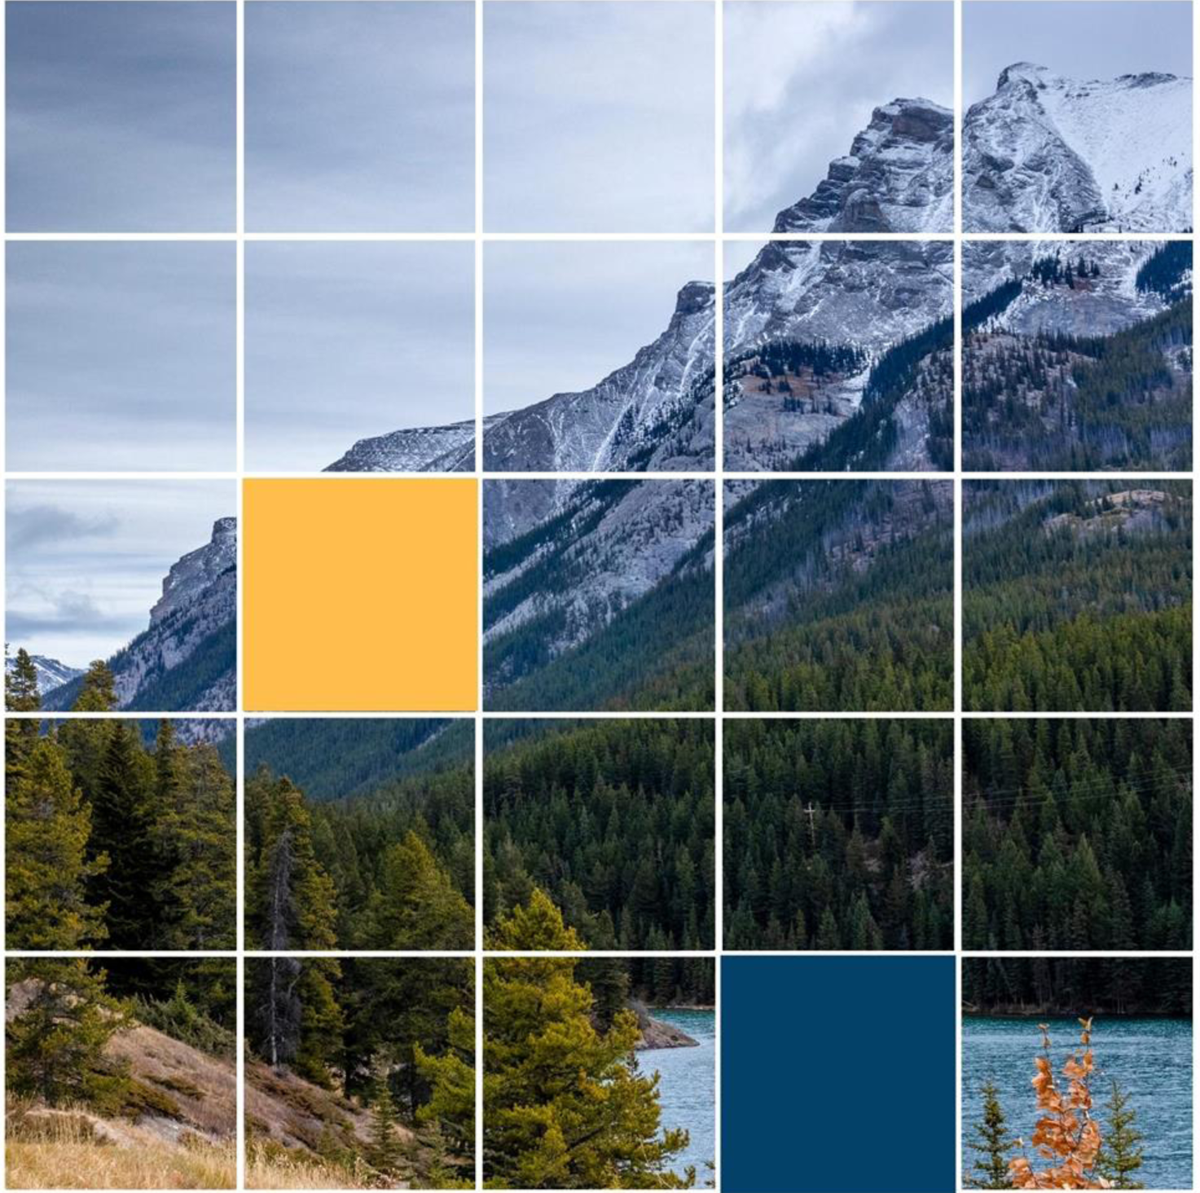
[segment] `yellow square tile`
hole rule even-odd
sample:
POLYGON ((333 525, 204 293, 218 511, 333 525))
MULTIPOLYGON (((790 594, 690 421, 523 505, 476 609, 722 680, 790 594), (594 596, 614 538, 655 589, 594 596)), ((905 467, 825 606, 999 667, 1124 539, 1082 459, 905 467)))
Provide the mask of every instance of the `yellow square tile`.
POLYGON ((330 478, 306 480, 260 479, 244 481, 243 648, 245 708, 258 711, 458 711, 474 709, 477 697, 478 592, 479 588, 477 482, 471 479, 330 478))

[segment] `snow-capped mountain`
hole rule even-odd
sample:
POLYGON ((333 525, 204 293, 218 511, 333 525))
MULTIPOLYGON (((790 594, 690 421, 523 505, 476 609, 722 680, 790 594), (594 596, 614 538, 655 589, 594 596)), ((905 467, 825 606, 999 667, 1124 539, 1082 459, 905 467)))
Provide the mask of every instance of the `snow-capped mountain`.
POLYGON ((951 232, 953 225, 953 112, 928 100, 899 98, 874 110, 870 124, 855 137, 848 155, 835 159, 814 193, 778 214, 774 232, 836 232, 859 233, 951 232))
POLYGON ((963 125, 963 229, 978 232, 1189 231, 1193 225, 1191 128, 1192 80, 1161 73, 1129 74, 1110 80, 1080 81, 1062 77, 1038 65, 1018 62, 1002 71, 994 94, 969 108, 963 125))
MULTIPOLYGON (((30 656, 36 672, 39 693, 44 696, 55 689, 84 674, 81 669, 67 665, 59 660, 36 654, 30 656)), ((9 657, 7 661, 7 672, 12 673, 15 667, 15 658, 9 657)))
MULTIPOLYGON (((148 628, 109 660, 119 709, 162 711, 227 711, 236 708, 236 518, 228 517, 216 520, 210 542, 180 558, 164 577, 161 596, 150 611, 148 628)), ((78 678, 53 691, 44 706, 56 710, 69 709, 78 694, 78 678)))

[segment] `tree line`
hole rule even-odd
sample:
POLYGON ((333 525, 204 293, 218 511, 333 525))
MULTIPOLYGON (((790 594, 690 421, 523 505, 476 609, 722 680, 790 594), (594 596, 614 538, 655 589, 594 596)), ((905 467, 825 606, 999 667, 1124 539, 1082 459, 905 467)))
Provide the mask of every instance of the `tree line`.
POLYGON ((725 947, 735 949, 948 949, 953 947, 953 725, 944 721, 777 721, 728 721, 724 731, 724 855, 725 947))
MULTIPOLYGON (((146 743, 139 721, 74 719, 57 724, 31 717, 6 721, 6 939, 13 948, 75 950, 92 948, 180 950, 233 948, 236 942, 235 788, 213 745, 182 742, 171 719, 161 721, 152 745, 146 743)), ((9 711, 36 712, 40 707, 35 668, 23 649, 6 679, 6 703, 9 711)), ((73 710, 103 713, 116 707, 112 672, 98 661, 84 675, 73 710)))
POLYGON ((969 720, 964 723, 963 838, 964 948, 986 950, 1188 950, 1192 943, 1191 781, 1192 751, 1190 722, 1141 720, 969 720))
POLYGON ((714 947, 714 832, 713 729, 711 723, 694 721, 622 721, 488 723, 484 773, 484 920, 491 925, 528 901, 535 886, 545 890, 589 947, 606 950, 694 950, 714 947))

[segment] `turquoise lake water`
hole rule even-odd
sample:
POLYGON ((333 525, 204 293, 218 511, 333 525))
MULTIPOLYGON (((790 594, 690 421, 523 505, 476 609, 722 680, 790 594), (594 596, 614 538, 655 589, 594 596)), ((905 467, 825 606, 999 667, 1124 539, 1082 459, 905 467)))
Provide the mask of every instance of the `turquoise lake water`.
POLYGON ((666 1129, 684 1127, 690 1132, 690 1146, 674 1160, 672 1167, 681 1174, 688 1165, 696 1165, 697 1185, 702 1187, 711 1177, 704 1164, 715 1159, 715 1011, 705 1011, 653 1009, 654 1017, 677 1026, 699 1042, 697 1047, 644 1050, 636 1054, 643 1072, 659 1071, 662 1112, 662 1126, 666 1129))
MULTIPOLYGON (((1098 1105, 1107 1099, 1112 1078, 1129 1094, 1137 1116, 1135 1126, 1143 1134, 1144 1164, 1135 1175, 1148 1189, 1192 1189, 1192 1023, 1187 1019, 1097 1019, 1092 1040, 1098 1078, 1093 1085, 1093 1098, 1098 1105)), ((989 1078, 997 1085, 1011 1136, 1029 1139, 1036 1114, 1031 1081, 1035 1054, 1040 1050, 1039 1019, 966 1018, 963 1025, 963 1145, 982 1116, 981 1084, 989 1078)), ((1048 1019, 1056 1074, 1079 1037, 1079 1025, 1075 1019, 1048 1019)), ((974 1163, 974 1153, 967 1153, 964 1166, 974 1163)))

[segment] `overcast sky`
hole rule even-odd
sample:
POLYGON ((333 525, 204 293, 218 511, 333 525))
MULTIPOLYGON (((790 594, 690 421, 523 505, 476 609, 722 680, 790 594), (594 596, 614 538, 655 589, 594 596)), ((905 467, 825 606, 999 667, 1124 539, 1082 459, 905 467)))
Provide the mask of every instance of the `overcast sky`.
POLYGON ((246 458, 249 469, 269 471, 319 471, 339 458, 356 440, 407 427, 436 425, 474 417, 474 251, 471 243, 306 243, 250 243, 246 249, 246 458))
POLYGON ((161 583, 170 566, 185 553, 209 542, 214 520, 237 513, 234 482, 156 481, 11 481, 6 487, 6 640, 14 654, 18 646, 80 668, 97 658, 107 658, 148 626, 150 609, 161 594, 161 583))
POLYGON ((485 246, 484 375, 485 411, 491 413, 528 406, 559 392, 578 392, 592 387, 667 329, 679 289, 690 280, 712 280, 716 268, 711 244, 636 242, 490 242, 485 246))
POLYGON ((473 231, 474 222, 474 5, 468 0, 298 0, 294 2, 257 2, 246 5, 246 221, 250 231, 473 231))
POLYGON ((714 5, 690 0, 626 0, 620 3, 571 2, 531 3, 521 0, 490 0, 484 7, 484 187, 485 223, 490 231, 711 231, 714 220, 714 5))
POLYGON ((236 246, 222 243, 10 242, 7 255, 7 446, 9 470, 18 471, 232 471, 236 466, 236 246))
POLYGON ((1015 62, 1028 61, 1077 80, 1109 79, 1123 74, 1156 71, 1192 76, 1191 4, 1182 0, 973 0, 964 5, 964 102, 968 106, 993 94, 1000 71, 1015 62))
POLYGON ((8 2, 7 7, 7 217, 9 231, 230 231, 235 225, 235 4, 222 0, 168 3, 126 2, 8 2))
POLYGON ((725 228, 730 231, 769 231, 778 212, 810 194, 826 174, 831 160, 848 153, 854 137, 869 123, 873 109, 897 98, 925 98, 950 108, 953 103, 953 5, 947 0, 730 0, 725 5, 724 77, 725 81, 725 228))

